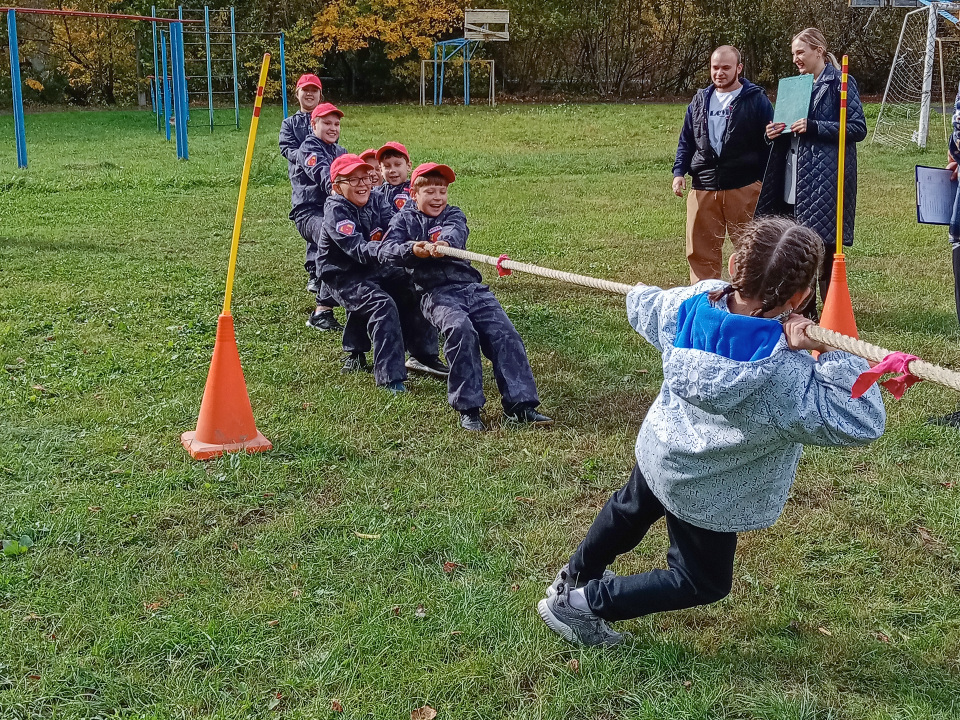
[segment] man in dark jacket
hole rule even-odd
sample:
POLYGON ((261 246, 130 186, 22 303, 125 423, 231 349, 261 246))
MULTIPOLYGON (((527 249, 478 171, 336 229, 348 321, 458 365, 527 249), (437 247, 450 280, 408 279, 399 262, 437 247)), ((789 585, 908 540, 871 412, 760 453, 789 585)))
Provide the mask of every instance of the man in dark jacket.
POLYGON ((738 50, 731 46, 721 46, 711 55, 711 85, 698 92, 688 107, 680 137, 673 172, 673 192, 681 198, 686 187, 685 174, 691 174, 692 188, 687 197, 686 245, 691 283, 721 277, 723 243, 728 232, 734 245, 739 240, 739 228, 751 220, 758 198, 769 149, 764 137, 765 127, 773 117, 773 108, 763 89, 740 77, 743 68, 738 50))

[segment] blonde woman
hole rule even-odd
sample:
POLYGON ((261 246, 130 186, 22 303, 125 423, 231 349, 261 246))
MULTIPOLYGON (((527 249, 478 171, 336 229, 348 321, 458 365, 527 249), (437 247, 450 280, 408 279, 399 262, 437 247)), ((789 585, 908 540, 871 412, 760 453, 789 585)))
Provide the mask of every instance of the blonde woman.
MULTIPOLYGON (((840 90, 841 80, 840 64, 829 50, 823 34, 817 28, 806 28, 792 39, 793 61, 801 74, 813 74, 814 83, 808 115, 788 128, 782 123, 768 123, 765 134, 772 146, 755 215, 788 215, 819 234, 826 247, 819 279, 821 303, 827 292, 835 247, 839 141, 840 90)), ((856 143, 866 139, 867 128, 856 82, 851 75, 848 82, 843 233, 843 245, 853 244, 857 188, 857 172, 856 143)), ((810 316, 816 316, 816 303, 814 297, 805 312, 810 316)))

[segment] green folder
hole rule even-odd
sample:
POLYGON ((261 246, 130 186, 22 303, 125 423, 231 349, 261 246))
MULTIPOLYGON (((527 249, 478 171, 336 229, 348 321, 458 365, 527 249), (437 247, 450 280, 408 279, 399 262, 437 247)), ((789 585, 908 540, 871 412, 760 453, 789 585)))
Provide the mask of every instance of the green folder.
POLYGON ((814 80, 814 76, 810 73, 781 79, 778 85, 777 100, 773 119, 773 123, 784 123, 788 130, 796 120, 807 118, 811 99, 814 80))

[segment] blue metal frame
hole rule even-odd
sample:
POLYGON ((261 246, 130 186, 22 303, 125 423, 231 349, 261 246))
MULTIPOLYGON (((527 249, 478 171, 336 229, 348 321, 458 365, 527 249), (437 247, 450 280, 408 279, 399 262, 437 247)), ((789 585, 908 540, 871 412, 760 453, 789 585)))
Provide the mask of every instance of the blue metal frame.
POLYGON ((287 75, 286 75, 285 52, 285 34, 281 30, 279 37, 279 50, 280 64, 281 84, 282 106, 284 119, 288 117, 287 75))
POLYGON ((14 121, 16 149, 18 168, 27 168, 27 159, 24 115, 20 71, 19 51, 15 9, 9 9, 7 13, 8 35, 14 121))
MULTIPOLYGON (((159 69, 158 35, 157 30, 157 23, 151 21, 153 42, 153 55, 154 75, 151 88, 154 98, 153 109, 157 118, 157 131, 162 132, 162 109, 160 99, 162 94, 160 85, 161 81, 161 75, 159 69)), ((156 18, 156 7, 151 5, 151 16, 156 18)))
POLYGON ((236 42, 235 15, 234 7, 230 6, 230 23, 233 65, 234 91, 235 111, 235 115, 236 129, 240 129, 239 97, 238 76, 238 64, 236 42))
POLYGON ((479 46, 480 41, 463 38, 451 39, 453 40, 440 41, 434 44, 434 105, 442 105, 445 79, 445 64, 453 59, 458 55, 462 55, 464 63, 464 105, 470 105, 470 80, 469 63, 479 46))
POLYGON ((163 124, 164 124, 166 140, 171 141, 170 122, 170 101, 171 95, 170 91, 167 58, 167 40, 161 30, 160 35, 161 65, 162 81, 162 92, 163 96, 162 103, 163 124))
POLYGON ((183 23, 171 23, 171 49, 173 72, 174 100, 174 106, 178 159, 189 160, 187 133, 189 117, 188 104, 189 103, 186 84, 183 32, 183 23))
POLYGON ((206 60, 207 70, 208 96, 209 120, 211 133, 214 133, 214 117, 213 94, 212 79, 213 81, 210 39, 210 22, 209 7, 204 5, 205 39, 206 60))

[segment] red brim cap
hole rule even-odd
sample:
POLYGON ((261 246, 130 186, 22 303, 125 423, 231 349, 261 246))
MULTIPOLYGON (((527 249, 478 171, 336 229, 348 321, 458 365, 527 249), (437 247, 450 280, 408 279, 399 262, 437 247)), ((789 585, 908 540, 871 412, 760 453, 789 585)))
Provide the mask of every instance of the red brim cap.
POLYGON ((331 114, 335 114, 342 118, 344 113, 331 103, 322 103, 313 110, 311 114, 311 121, 319 117, 323 117, 331 114))
POLYGON ((372 148, 366 150, 359 154, 359 157, 365 160, 371 157, 375 159, 378 152, 372 148))
POLYGON ((382 155, 389 150, 393 150, 400 153, 410 162, 410 156, 405 146, 398 142, 388 142, 376 151, 376 157, 378 162, 382 159, 382 155))
POLYGON ((296 89, 298 89, 310 85, 314 86, 322 90, 322 84, 319 78, 313 74, 304 74, 297 80, 296 89))
POLYGON ((415 183, 418 178, 429 173, 436 173, 442 176, 449 183, 453 183, 456 178, 454 171, 449 166, 435 163, 425 163, 418 166, 413 171, 410 180, 411 186, 415 183))
POLYGON ((346 176, 350 174, 360 167, 366 167, 370 172, 375 172, 375 168, 363 160, 360 156, 348 153, 340 156, 333 161, 330 168, 330 176, 331 182, 335 182, 338 176, 346 176))

